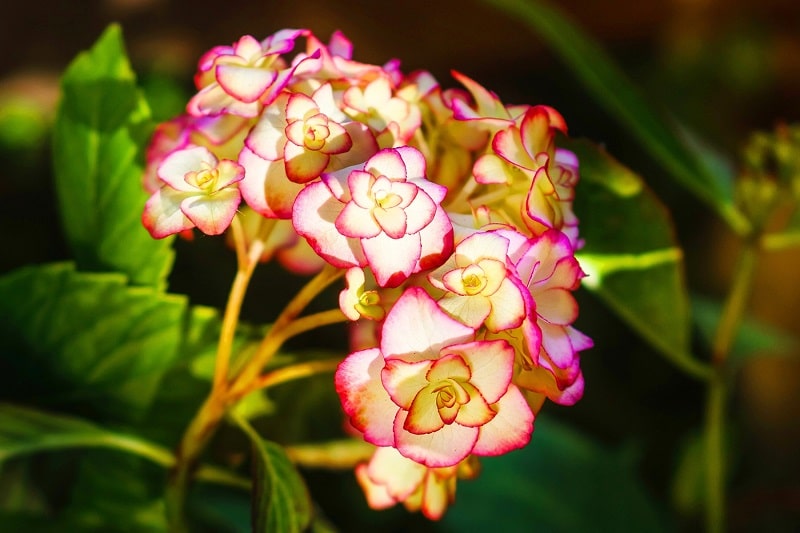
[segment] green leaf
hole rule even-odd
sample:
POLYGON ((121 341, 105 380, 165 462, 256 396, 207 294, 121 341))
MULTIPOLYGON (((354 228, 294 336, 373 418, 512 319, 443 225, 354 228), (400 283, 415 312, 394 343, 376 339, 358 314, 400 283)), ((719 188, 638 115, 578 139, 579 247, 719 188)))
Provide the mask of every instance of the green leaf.
POLYGON ((59 409, 72 409, 121 421, 139 420, 149 407, 163 376, 177 356, 186 308, 186 298, 166 295, 149 288, 128 286, 124 275, 76 272, 71 264, 54 264, 20 269, 0 279, 0 341, 0 388, 7 397, 28 401, 33 397, 41 405, 57 405, 59 409))
POLYGON ((218 533, 250 533, 252 530, 250 518, 252 505, 249 492, 235 491, 212 485, 203 485, 192 488, 192 497, 187 501, 188 513, 192 525, 190 531, 204 531, 218 533))
MULTIPOLYGON (((7 403, 0 403, 0 464, 12 458, 48 451, 61 451, 73 448, 102 448, 129 453, 166 468, 172 467, 176 461, 169 449, 143 439, 136 435, 107 429, 86 420, 72 416, 53 413, 7 403)), ((238 488, 246 488, 248 484, 247 480, 226 470, 210 466, 201 465, 196 471, 196 479, 238 488)))
POLYGON ((144 457, 165 467, 175 461, 169 451, 125 433, 108 430, 86 420, 67 415, 50 413, 39 410, 0 402, 0 463, 12 458, 47 451, 55 451, 73 448, 88 448, 101 447, 125 451, 144 457))
POLYGON ((254 475, 252 521, 253 532, 284 533, 304 532, 311 520, 311 505, 309 495, 303 480, 281 446, 275 443, 263 440, 248 422, 238 416, 235 421, 248 436, 253 446, 254 475))
POLYGON ((111 25, 92 49, 79 55, 68 68, 62 79, 62 96, 54 127, 53 148, 54 170, 62 223, 71 248, 80 270, 122 272, 128 276, 133 284, 163 287, 173 259, 170 239, 155 241, 142 226, 141 215, 147 196, 142 186, 143 148, 151 128, 149 110, 136 85, 135 76, 126 57, 119 26, 111 25))
POLYGON ((19 512, 20 513, 0 513, 0 531, 9 532, 42 533, 52 533, 55 531, 70 532, 77 531, 82 531, 80 524, 62 519, 56 519, 49 515, 19 512))
POLYGON ((602 106, 630 130, 634 137, 674 180, 718 212, 735 230, 743 232, 749 228, 748 222, 736 208, 733 199, 732 174, 719 165, 714 165, 694 139, 689 139, 669 123, 652 107, 601 47, 556 9, 543 2, 531 0, 484 0, 489 4, 500 8, 524 23, 546 43, 559 56, 602 106))
POLYGON ((581 285, 596 294, 624 320, 655 348, 686 371, 698 376, 705 376, 706 370, 689 355, 690 320, 688 298, 684 276, 682 251, 675 239, 671 220, 665 208, 646 186, 641 178, 615 160, 597 146, 587 141, 568 141, 564 146, 576 153, 580 159, 582 180, 575 198, 575 210, 581 221, 581 230, 585 245, 577 255, 587 276, 581 285))
MULTIPOLYGON (((153 403, 141 425, 141 430, 148 438, 171 446, 182 437, 186 422, 192 418, 200 405, 206 398, 211 388, 211 382, 222 321, 218 309, 202 306, 192 306, 188 311, 177 359, 165 375, 154 399, 153 403)), ((265 328, 252 326, 240 323, 234 342, 234 363, 240 359, 241 353, 248 345, 261 340, 265 328)))
POLYGON ((681 448, 671 487, 671 496, 673 505, 680 514, 686 516, 697 514, 701 511, 705 503, 707 490, 705 477, 706 453, 706 443, 702 433, 698 432, 686 438, 681 448))
POLYGON ((168 530, 163 492, 163 471, 137 457, 107 450, 91 450, 81 459, 76 482, 72 488, 70 503, 64 514, 66 518, 80 525, 80 531, 161 533, 168 530))
POLYGON ((536 427, 531 444, 525 448, 502 456, 482 459, 482 472, 476 480, 460 482, 457 491, 456 502, 442 520, 448 531, 482 531, 525 532, 533 531, 566 532, 586 531, 599 532, 635 531, 640 532, 656 532, 670 529, 661 511, 648 496, 627 454, 607 450, 581 434, 543 415, 536 420, 536 427))
POLYGON ((48 507, 45 494, 35 483, 32 466, 29 461, 1 461, 0 466, 0 508, 3 512, 16 513, 21 512, 35 514, 44 514, 48 507))

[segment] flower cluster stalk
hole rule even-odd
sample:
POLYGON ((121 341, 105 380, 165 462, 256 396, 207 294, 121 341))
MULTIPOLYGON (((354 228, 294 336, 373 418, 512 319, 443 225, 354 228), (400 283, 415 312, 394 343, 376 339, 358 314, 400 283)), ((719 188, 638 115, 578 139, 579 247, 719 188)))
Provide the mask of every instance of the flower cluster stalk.
POLYGON ((730 291, 726 300, 712 346, 712 360, 713 370, 708 385, 706 409, 706 469, 705 474, 707 495, 706 518, 707 531, 711 533, 720 533, 726 530, 726 470, 725 423, 728 394, 727 382, 729 377, 728 366, 730 353, 745 313, 752 286, 759 250, 757 237, 746 241, 739 257, 730 291))
POLYGON ((335 370, 335 365, 330 361, 312 361, 278 369, 261 376, 263 369, 286 340, 306 331, 345 320, 344 315, 337 309, 297 318, 311 300, 342 274, 333 268, 325 269, 308 283, 288 304, 263 339, 257 351, 235 378, 228 378, 234 339, 245 294, 264 247, 265 235, 254 240, 248 247, 244 244, 241 224, 237 216, 232 223, 238 266, 226 306, 219 339, 212 389, 186 430, 177 449, 175 463, 170 473, 166 496, 169 522, 172 531, 179 532, 188 530, 183 515, 186 493, 201 455, 231 407, 250 392, 314 374, 335 370))

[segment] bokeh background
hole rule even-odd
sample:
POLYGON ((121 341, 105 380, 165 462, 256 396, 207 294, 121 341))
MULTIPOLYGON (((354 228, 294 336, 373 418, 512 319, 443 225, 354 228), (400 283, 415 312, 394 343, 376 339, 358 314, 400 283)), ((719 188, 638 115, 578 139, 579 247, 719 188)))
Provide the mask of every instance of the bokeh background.
MULTIPOLYGON (((180 0, 41 0, 37 2, 15 2, 3 8, 0 65, 0 221, 4 229, 0 251, 0 274, 24 265, 69 257, 58 227, 48 143, 57 98, 59 74, 78 52, 89 47, 110 22, 121 22, 131 60, 159 118, 166 119, 179 112, 191 93, 191 78, 199 55, 216 44, 229 44, 246 32, 261 38, 283 27, 307 27, 323 38, 339 28, 354 42, 356 60, 379 63, 399 57, 405 71, 429 69, 445 87, 455 85, 448 72, 455 68, 495 91, 507 103, 542 103, 554 106, 565 116, 572 135, 587 137, 603 144, 611 154, 642 175, 673 212, 678 239, 685 248, 688 282, 693 294, 720 300, 727 288, 738 244, 719 222, 691 197, 675 187, 610 115, 606 114, 554 55, 524 26, 487 4, 472 0, 400 0, 393 3, 363 0, 305 0, 301 2, 180 0)), ((562 0, 558 6, 605 47, 652 103, 696 132, 736 165, 741 148, 753 130, 769 130, 779 123, 800 121, 800 3, 795 0, 680 0, 626 1, 562 0)), ((732 531, 792 531, 800 522, 800 354, 796 340, 800 331, 800 250, 766 254, 759 268, 752 301, 752 315, 788 339, 772 356, 751 360, 738 375, 732 405, 732 431, 735 435, 730 498, 732 531)), ((582 315, 577 326, 595 338, 596 348, 585 355, 586 395, 578 406, 566 409, 550 405, 548 411, 611 447, 631 446, 639 458, 641 475, 649 492, 678 516, 681 529, 699 527, 692 501, 676 493, 674 478, 686 441, 702 422, 703 389, 661 359, 591 295, 581 292, 582 315)), ((188 293, 194 303, 222 306, 233 270, 233 260, 219 239, 200 239, 191 244, 180 242, 171 290, 188 293)), ((252 293, 281 298, 300 283, 272 269, 258 274, 252 293)), ((256 295, 247 301, 243 318, 256 322, 269 320, 276 311, 256 295)), ((355 487, 350 477, 311 473, 312 485, 355 487)), ((346 345, 339 329, 305 341, 312 346, 346 345)), ((332 517, 342 502, 333 496, 320 503, 332 517)), ((347 524, 347 511, 337 511, 347 524)))

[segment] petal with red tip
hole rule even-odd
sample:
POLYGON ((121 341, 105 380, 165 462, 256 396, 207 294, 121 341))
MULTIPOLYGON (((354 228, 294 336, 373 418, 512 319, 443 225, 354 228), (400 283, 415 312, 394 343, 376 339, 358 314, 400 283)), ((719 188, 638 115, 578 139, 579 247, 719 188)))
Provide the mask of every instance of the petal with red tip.
POLYGON ((423 289, 418 287, 409 287, 392 307, 385 320, 381 340, 381 350, 387 358, 399 357, 406 361, 417 361, 437 358, 441 349, 446 346, 473 339, 474 333, 472 329, 449 317, 423 289), (411 336, 408 332, 415 332, 411 336))
POLYGON ((366 441, 379 446, 389 446, 394 444, 393 427, 393 420, 398 409, 382 386, 380 374, 384 364, 383 356, 377 348, 351 353, 338 367, 335 376, 335 386, 345 412, 354 426, 363 433, 366 441))
POLYGON ((463 426, 456 423, 445 425, 439 430, 432 433, 417 435, 404 429, 408 415, 407 411, 399 410, 394 421, 395 446, 401 454, 428 467, 445 467, 455 465, 469 455, 478 439, 480 429, 463 426))
POLYGON ((276 72, 272 70, 242 66, 221 64, 216 66, 216 79, 224 91, 238 100, 248 103, 254 102, 260 98, 271 84, 276 80, 276 72))
POLYGON ((241 199, 240 191, 236 187, 218 191, 212 195, 194 195, 181 201, 181 211, 204 233, 210 235, 219 235, 227 229, 236 213, 241 199))
POLYGON ((487 423, 480 427, 480 435, 472 451, 476 455, 496 456, 524 447, 530 440, 533 429, 534 416, 523 395, 516 386, 511 385, 505 395, 496 403, 491 406, 498 413, 487 423))
POLYGON ((420 256, 420 239, 418 235, 406 235, 401 238, 393 239, 383 232, 372 238, 361 239, 361 247, 369 265, 372 270, 379 285, 383 287, 396 287, 415 272, 420 256))

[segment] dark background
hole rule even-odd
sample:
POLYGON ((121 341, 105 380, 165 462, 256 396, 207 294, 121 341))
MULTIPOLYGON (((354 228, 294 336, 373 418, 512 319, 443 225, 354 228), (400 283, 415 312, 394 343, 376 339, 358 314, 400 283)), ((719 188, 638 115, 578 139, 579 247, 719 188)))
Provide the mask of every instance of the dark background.
MULTIPOLYGON (((0 223, 3 229, 0 274, 24 264, 68 258, 68 252, 58 229, 48 145, 49 128, 58 97, 58 75, 78 52, 89 47, 111 21, 121 22, 131 60, 147 92, 162 95, 153 112, 163 120, 181 109, 192 89, 191 78, 199 55, 216 44, 230 44, 247 32, 260 39, 283 27, 308 27, 324 40, 338 28, 353 41, 357 61, 380 63, 399 57, 406 73, 419 68, 431 71, 444 86, 454 86, 449 69, 459 70, 496 92, 507 103, 551 104, 565 116, 572 135, 590 137, 644 177, 673 211, 679 242, 685 247, 690 290, 709 298, 724 296, 738 244, 716 219, 672 183, 543 45, 525 27, 481 2, 459 0, 378 2, 305 0, 301 2, 174 0, 19 1, 3 8, 0 67, 0 223)), ((795 0, 687 0, 621 1, 564 0, 558 6, 607 49, 653 103, 697 131, 735 163, 749 132, 800 119, 800 3, 795 0)), ((703 389, 659 358, 592 296, 582 291, 579 327, 593 337, 597 347, 585 354, 586 396, 578 406, 567 409, 549 405, 546 410, 613 446, 633 442, 642 452, 642 476, 658 499, 669 502, 671 477, 683 439, 702 422, 703 389)), ((737 379, 733 400, 733 429, 739 443, 732 472, 731 525, 736 530, 754 530, 765 525, 788 531, 800 520, 800 369, 797 358, 777 357, 758 359, 746 365, 737 379)), ((796 337, 800 312, 799 251, 772 252, 760 263, 751 306, 755 317, 796 337)), ((170 290, 188 293, 193 302, 222 306, 235 265, 219 239, 200 238, 191 244, 180 242, 170 290)), ((253 293, 279 297, 293 291, 300 281, 266 268, 256 276, 253 293)), ((270 320, 275 311, 256 296, 247 300, 243 317, 253 321, 270 320)), ((306 342, 320 346, 346 342, 338 329, 306 342)))

